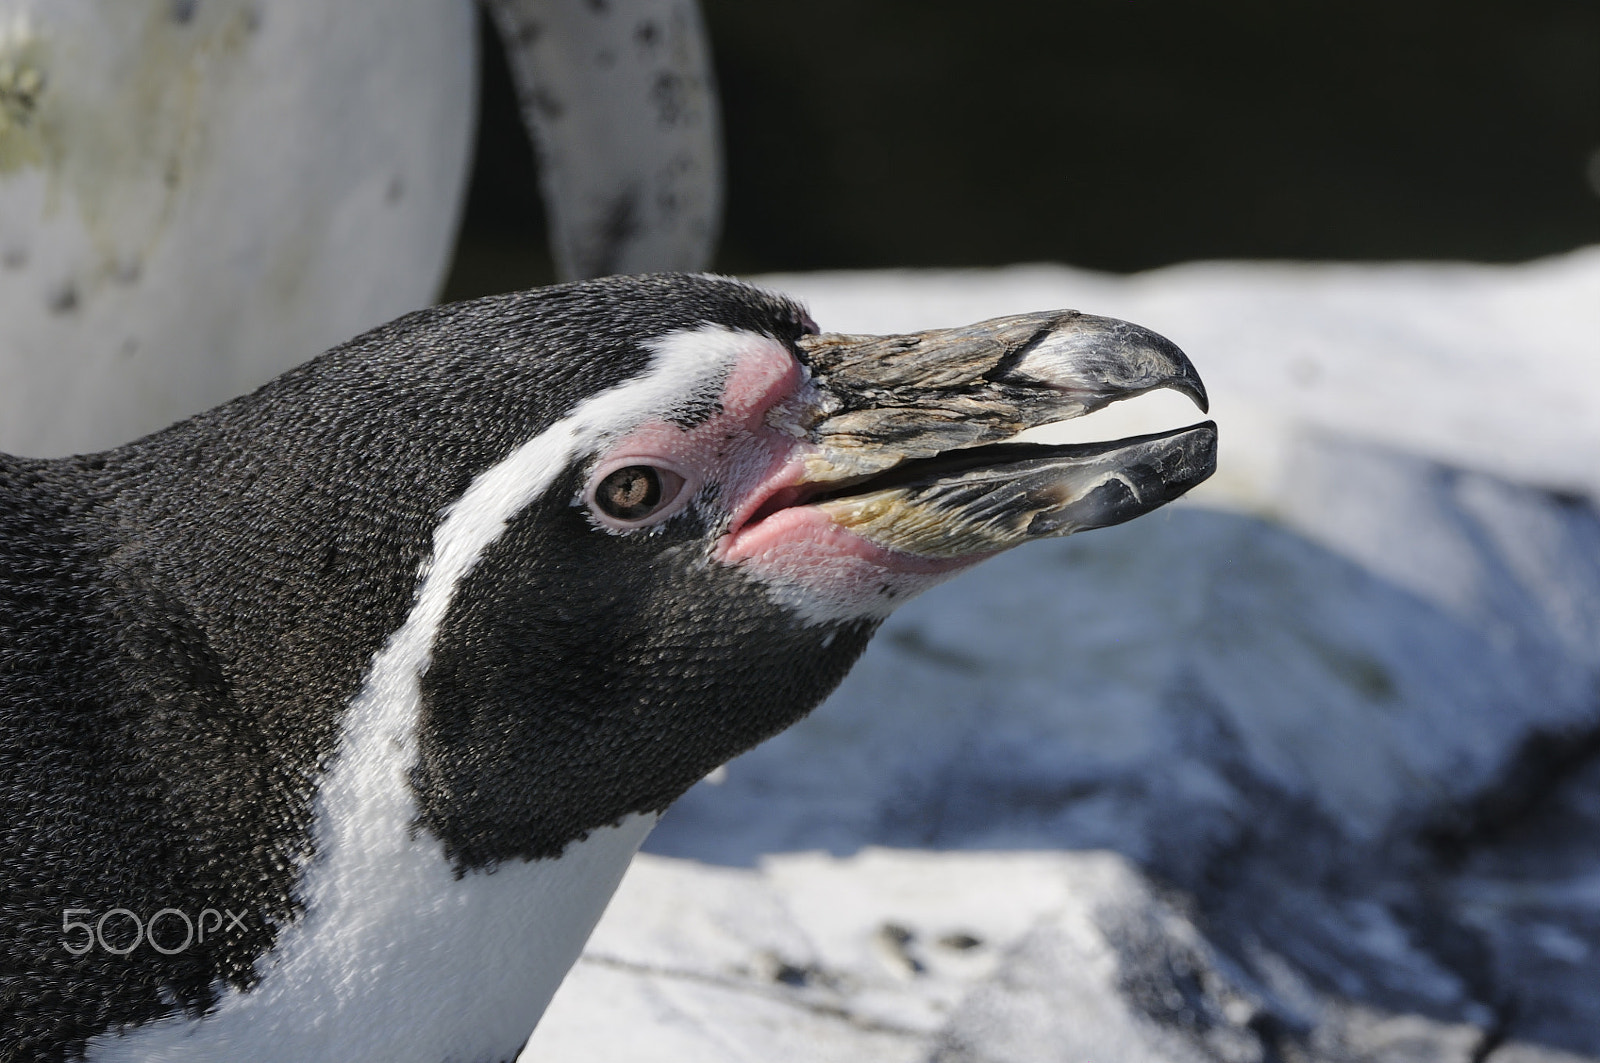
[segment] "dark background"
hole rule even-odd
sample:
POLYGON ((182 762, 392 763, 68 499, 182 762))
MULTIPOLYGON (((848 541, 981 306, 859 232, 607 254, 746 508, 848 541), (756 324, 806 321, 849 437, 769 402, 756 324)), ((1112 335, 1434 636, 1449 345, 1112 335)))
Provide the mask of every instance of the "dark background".
MULTIPOLYGON (((1600 241, 1600 3, 1595 0, 1037 0, 700 0, 714 49, 724 113, 728 182, 726 226, 715 268, 727 272, 863 267, 983 265, 1045 260, 1123 272, 1203 257, 1520 260, 1600 241)), ((446 297, 458 298, 552 281, 532 158, 497 41, 486 37, 480 135, 468 206, 446 297)))

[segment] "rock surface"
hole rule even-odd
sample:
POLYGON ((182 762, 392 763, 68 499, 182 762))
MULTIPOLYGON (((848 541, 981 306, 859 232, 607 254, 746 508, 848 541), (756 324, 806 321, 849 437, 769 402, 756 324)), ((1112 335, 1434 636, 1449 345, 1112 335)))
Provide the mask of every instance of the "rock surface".
MULTIPOLYGON (((1559 1063, 1600 1058, 1600 461, 1600 250, 1518 267, 1194 265, 1123 279, 1041 267, 963 274, 795 276, 766 280, 805 299, 827 329, 900 332, 1061 305, 1127 318, 1164 332, 1187 350, 1207 380, 1223 446, 1218 476, 1188 500, 1128 526, 1018 550, 926 595, 894 616, 841 690, 810 718, 694 789, 663 820, 523 1057, 527 1060, 1183 1061, 1559 1063)), ((1104 439, 1195 418, 1153 396, 1065 428, 1104 439)))

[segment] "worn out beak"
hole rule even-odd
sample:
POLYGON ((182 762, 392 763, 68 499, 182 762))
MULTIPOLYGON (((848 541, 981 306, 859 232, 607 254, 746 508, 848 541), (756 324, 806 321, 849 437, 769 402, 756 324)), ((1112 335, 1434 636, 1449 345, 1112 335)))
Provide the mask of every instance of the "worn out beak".
POLYGON ((1215 469, 1216 427, 1211 421, 1160 434, 1094 444, 1048 445, 1003 442, 1026 429, 1084 415, 1119 400, 1167 387, 1187 394, 1204 412, 1209 404, 1200 377, 1182 351, 1160 335, 1123 321, 1063 311, 993 319, 966 327, 895 336, 818 335, 798 341, 812 380, 794 399, 771 412, 772 424, 810 443, 803 487, 807 504, 821 507, 833 521, 881 547, 921 557, 946 559, 986 555, 1026 541, 1121 523, 1171 501, 1208 477, 1215 469))

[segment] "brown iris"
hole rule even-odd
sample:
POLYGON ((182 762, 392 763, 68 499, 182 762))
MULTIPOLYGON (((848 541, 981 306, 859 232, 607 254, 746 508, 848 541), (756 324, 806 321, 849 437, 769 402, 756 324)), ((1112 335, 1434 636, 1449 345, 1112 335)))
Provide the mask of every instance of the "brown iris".
MULTIPOLYGON (((595 502, 605 514, 620 521, 636 521, 646 518, 659 509, 675 495, 675 491, 669 492, 663 481, 663 471, 648 465, 631 465, 613 471, 602 480, 595 491, 595 502)), ((674 473, 666 474, 681 481, 674 473)))

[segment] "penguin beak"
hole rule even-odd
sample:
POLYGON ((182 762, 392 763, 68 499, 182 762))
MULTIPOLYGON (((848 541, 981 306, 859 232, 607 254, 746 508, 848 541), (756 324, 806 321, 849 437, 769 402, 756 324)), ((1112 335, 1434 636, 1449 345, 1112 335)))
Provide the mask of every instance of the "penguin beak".
POLYGON ((812 379, 793 400, 771 411, 770 424, 811 444, 805 459, 803 504, 823 510, 834 523, 887 550, 930 559, 978 558, 1035 539, 1121 523, 1175 499, 1211 475, 1216 461, 1216 426, 1210 421, 1168 432, 1095 444, 1049 445, 1004 442, 1025 429, 1081 416, 1117 401, 1166 387, 1181 392, 1205 412, 1209 403, 1199 375, 1178 346, 1148 330, 1119 320, 1062 311, 999 318, 964 327, 893 336, 822 335, 802 337, 798 346, 812 379))

